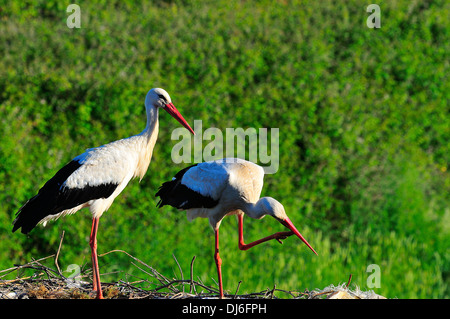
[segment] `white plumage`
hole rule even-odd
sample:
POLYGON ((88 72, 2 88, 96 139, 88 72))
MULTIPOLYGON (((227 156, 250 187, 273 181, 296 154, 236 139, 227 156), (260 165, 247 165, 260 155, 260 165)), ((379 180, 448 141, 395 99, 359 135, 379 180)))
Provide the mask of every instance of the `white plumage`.
MULTIPOLYGON (((213 229, 218 228, 222 219, 226 215, 235 214, 237 210, 247 210, 248 203, 255 203, 259 198, 263 185, 264 171, 262 167, 251 162, 236 158, 226 158, 219 160, 201 163, 189 169, 182 177, 181 184, 186 186, 190 189, 206 197, 210 197, 214 200, 219 202, 219 204, 211 208, 198 207, 187 209, 186 213, 189 220, 192 220, 198 217, 208 218, 213 229)), ((255 218, 263 218, 258 216, 251 216, 255 218)))
POLYGON ((148 168, 158 133, 158 109, 163 108, 186 128, 193 133, 193 131, 172 103, 171 98, 165 90, 158 88, 150 90, 146 96, 145 103, 147 122, 145 129, 139 134, 94 148, 87 149, 84 153, 77 156, 62 168, 39 190, 38 194, 26 202, 19 210, 13 224, 13 232, 21 227, 23 233, 28 233, 39 223, 46 224, 49 220, 56 219, 65 215, 72 214, 85 207, 89 207, 93 220, 90 243, 91 244, 94 273, 94 288, 97 292, 97 297, 102 298, 96 252, 96 236, 99 218, 110 207, 114 200, 123 190, 132 178, 138 177, 142 179, 148 168))
POLYGON ((249 161, 233 158, 224 159, 196 164, 179 171, 171 181, 163 183, 156 195, 160 197, 159 206, 170 205, 179 209, 186 210, 187 218, 191 220, 199 217, 208 218, 211 226, 215 232, 216 241, 215 248, 215 257, 219 278, 219 287, 220 297, 224 297, 221 274, 221 260, 219 254, 219 226, 225 216, 234 214, 238 216, 239 238, 239 249, 246 250, 265 241, 274 239, 279 241, 294 234, 298 237, 315 253, 315 251, 297 230, 286 214, 283 205, 273 198, 269 197, 260 198, 261 191, 263 186, 264 172, 263 168, 249 161), (243 218, 244 214, 252 218, 259 219, 269 214, 291 231, 288 232, 279 232, 248 244, 244 244, 243 233, 243 218))
POLYGON ((205 162, 195 166, 185 172, 180 183, 205 196, 209 196, 216 200, 218 200, 225 188, 229 185, 233 185, 244 190, 253 190, 246 187, 243 183, 244 179, 248 177, 247 181, 258 184, 256 192, 261 192, 262 186, 262 179, 265 171, 260 166, 244 160, 235 158, 226 158, 220 160, 205 162))

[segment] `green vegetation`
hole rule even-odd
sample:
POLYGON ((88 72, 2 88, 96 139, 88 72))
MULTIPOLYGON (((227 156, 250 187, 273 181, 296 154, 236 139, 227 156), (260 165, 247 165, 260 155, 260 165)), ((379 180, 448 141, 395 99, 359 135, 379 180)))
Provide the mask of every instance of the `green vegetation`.
MULTIPOLYGON (((91 220, 88 209, 35 229, 27 236, 11 232, 15 212, 65 163, 86 149, 138 133, 145 127, 144 97, 151 87, 164 87, 188 122, 203 119, 203 127, 280 128, 280 168, 276 174, 267 176, 262 193, 281 200, 290 218, 319 254, 315 256, 296 238, 287 238, 281 247, 275 240, 242 253, 237 246, 237 223, 234 217, 225 218, 221 227, 221 252, 225 290, 233 293, 239 281, 241 293, 274 287, 289 290, 314 289, 345 282, 351 272, 354 284, 390 298, 449 298, 450 186, 448 167, 450 150, 449 83, 449 4, 445 1, 377 1, 381 9, 381 29, 367 28, 367 1, 146 1, 139 3, 132 1, 77 1, 81 8, 81 29, 68 29, 65 1, 1 1, 0 19, 0 269, 55 253, 62 230, 66 231, 59 262, 64 271, 70 264, 91 265, 88 242, 91 220), (367 287, 367 265, 377 264, 381 269, 380 288, 367 287)), ((184 214, 168 207, 157 210, 155 193, 159 185, 184 166, 171 163, 171 132, 180 125, 164 112, 160 114, 160 132, 149 171, 142 181, 133 180, 101 219, 98 239, 99 253, 122 248, 168 276, 179 273, 172 253, 188 275, 190 260, 196 255, 194 271, 206 284, 214 284, 216 273, 213 257, 213 233, 205 219, 188 222, 184 214)), ((284 229, 270 217, 260 220, 244 219, 247 242, 284 229)), ((102 273, 113 271, 137 271, 126 254, 108 254, 100 259, 102 273)), ((102 281, 120 280, 122 273, 103 276, 102 281)))

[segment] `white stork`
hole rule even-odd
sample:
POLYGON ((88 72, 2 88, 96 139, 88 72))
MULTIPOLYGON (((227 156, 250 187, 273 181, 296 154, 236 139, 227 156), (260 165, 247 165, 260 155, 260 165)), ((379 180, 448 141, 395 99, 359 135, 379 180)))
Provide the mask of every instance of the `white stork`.
POLYGON ((215 233, 215 252, 214 256, 218 274, 220 298, 224 298, 221 271, 222 260, 219 255, 219 229, 221 221, 225 216, 236 214, 238 219, 239 245, 239 250, 246 250, 254 246, 269 240, 275 239, 281 243, 281 240, 295 234, 317 255, 315 251, 294 226, 286 214, 283 205, 272 197, 259 197, 263 186, 264 172, 263 168, 251 162, 234 158, 228 158, 192 165, 178 172, 170 181, 163 183, 156 195, 160 197, 157 207, 169 205, 181 210, 186 210, 188 220, 192 220, 198 217, 208 218, 211 226, 215 233), (243 220, 244 214, 256 219, 260 219, 269 214, 291 231, 285 232, 278 232, 248 244, 244 244, 243 231, 243 220))
POLYGON ((132 178, 138 177, 142 179, 148 168, 158 133, 158 111, 160 107, 165 110, 193 134, 194 132, 173 104, 169 95, 166 91, 160 88, 153 88, 146 94, 145 105, 147 116, 147 123, 145 128, 140 134, 106 144, 99 147, 87 149, 84 153, 76 157, 63 167, 39 190, 38 194, 27 201, 19 210, 13 224, 13 232, 20 228, 22 233, 27 234, 38 224, 46 224, 48 220, 53 220, 65 215, 72 214, 85 207, 89 207, 93 217, 92 229, 90 236, 90 243, 93 267, 93 290, 97 292, 97 298, 103 298, 97 257, 97 243, 96 236, 100 217, 106 211, 132 178))

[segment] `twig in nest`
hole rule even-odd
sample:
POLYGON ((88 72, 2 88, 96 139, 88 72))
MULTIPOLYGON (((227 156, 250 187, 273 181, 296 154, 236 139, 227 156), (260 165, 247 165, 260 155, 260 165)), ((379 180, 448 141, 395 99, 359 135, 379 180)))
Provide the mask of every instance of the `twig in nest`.
POLYGON ((52 255, 35 260, 33 260, 30 262, 26 264, 22 265, 16 265, 13 267, 3 270, 0 271, 0 273, 6 272, 6 274, 2 275, 0 278, 4 277, 5 276, 11 272, 24 268, 29 268, 29 265, 33 264, 38 262, 55 256, 54 254, 52 255))
MULTIPOLYGON (((155 288, 154 291, 157 291, 170 286, 177 283, 189 283, 190 285, 191 281, 189 280, 173 280, 166 284, 155 288)), ((195 282, 193 283, 200 286, 203 288, 207 289, 209 292, 213 293, 217 293, 219 292, 210 287, 204 285, 198 282, 193 281, 195 282)))
MULTIPOLYGON (((184 280, 184 277, 181 266, 180 265, 174 254, 172 254, 173 258, 174 258, 176 263, 178 266, 181 276, 181 280, 184 280)), ((184 284, 183 286, 183 294, 184 292, 184 284)))
POLYGON ((236 291, 234 295, 233 299, 236 299, 237 294, 240 286, 242 282, 243 281, 239 281, 237 286, 236 291))
MULTIPOLYGON (((134 263, 132 262, 133 265, 146 274, 152 277, 156 277, 154 276, 156 275, 149 273, 134 263)), ((169 284, 168 288, 174 292, 178 292, 179 291, 175 289, 177 288, 172 287, 171 288, 169 284)), ((156 279, 162 284, 164 284, 164 282, 161 278, 157 277, 156 279)), ((170 282, 167 279, 167 278, 164 277, 165 281, 170 282)))
POLYGON ((273 289, 269 291, 268 289, 266 295, 271 297, 269 298, 272 299, 273 299, 274 295, 274 291, 276 290, 276 285, 274 285, 273 289))
POLYGON ((331 290, 327 290, 329 291, 324 291, 316 294, 312 296, 314 297, 313 298, 317 297, 318 296, 326 294, 329 294, 335 291, 331 290))
POLYGON ((352 278, 352 274, 350 274, 348 281, 345 287, 348 288, 350 284, 352 278))
POLYGON ((131 258, 137 261, 141 264, 145 266, 151 270, 152 274, 145 272, 149 275, 157 279, 161 284, 168 283, 169 281, 166 277, 161 274, 152 267, 145 263, 139 259, 133 256, 127 252, 122 250, 111 250, 98 256, 101 257, 114 252, 119 252, 123 253, 127 255, 131 258))
POLYGON ((193 265, 196 258, 196 256, 194 255, 191 261, 190 268, 190 283, 191 281, 189 293, 192 293, 193 288, 194 289, 194 293, 196 293, 195 286, 193 283, 194 283, 193 278, 193 265))
POLYGON ((58 260, 59 254, 61 249, 64 236, 65 231, 63 229, 60 239, 60 241, 58 249, 56 253, 55 260, 55 264, 57 268, 58 272, 61 277, 65 277, 62 274, 62 273, 58 264, 58 260))

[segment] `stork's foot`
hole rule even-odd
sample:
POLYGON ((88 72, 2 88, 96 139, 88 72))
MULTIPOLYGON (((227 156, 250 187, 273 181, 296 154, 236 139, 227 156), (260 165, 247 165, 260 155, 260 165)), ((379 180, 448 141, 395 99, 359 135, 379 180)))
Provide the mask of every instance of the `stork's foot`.
POLYGON ((92 290, 89 295, 92 299, 104 299, 102 290, 92 290))
POLYGON ((288 232, 279 232, 274 234, 274 239, 275 239, 281 244, 283 244, 282 240, 283 240, 290 236, 294 234, 294 232, 290 231, 288 232))

